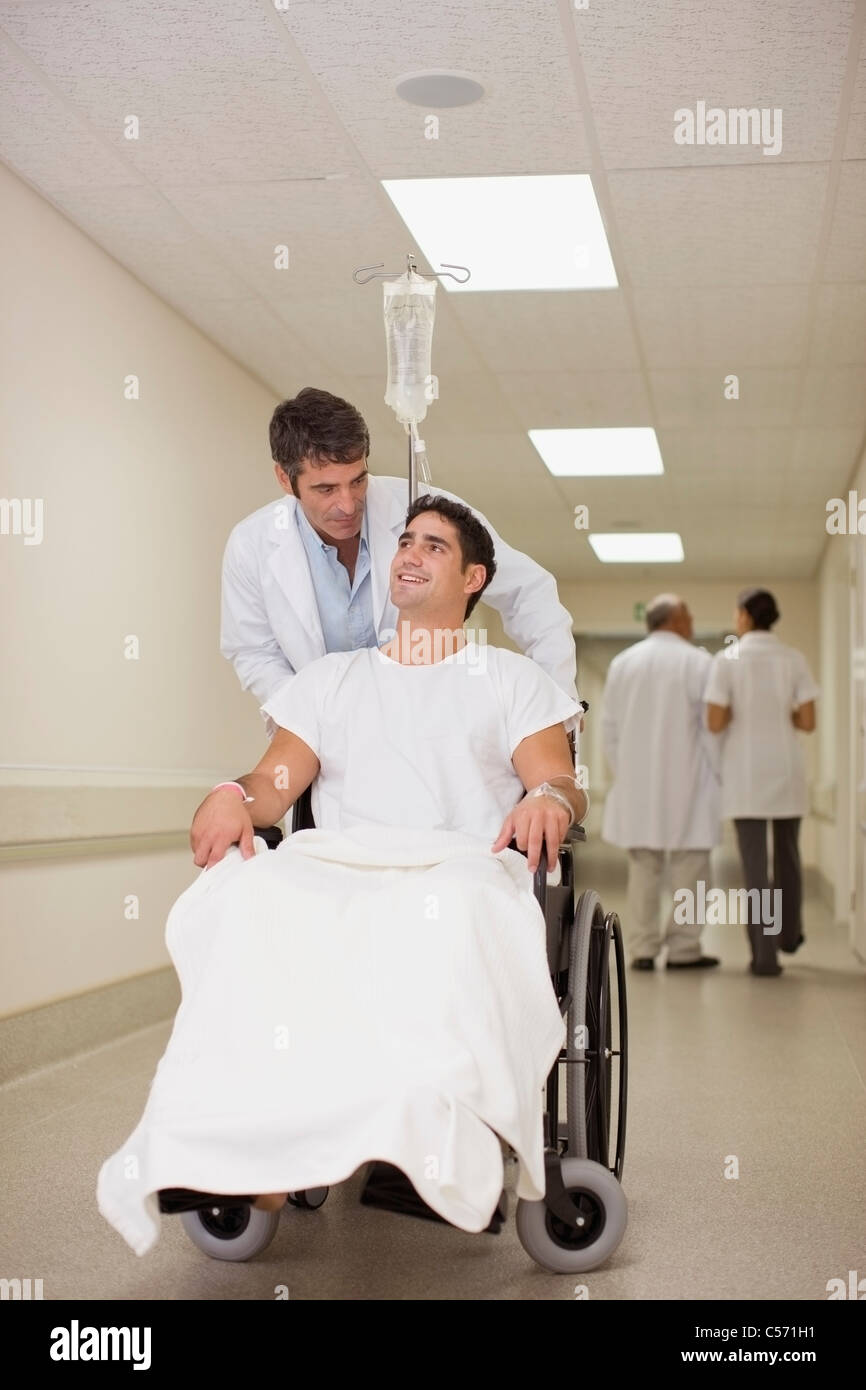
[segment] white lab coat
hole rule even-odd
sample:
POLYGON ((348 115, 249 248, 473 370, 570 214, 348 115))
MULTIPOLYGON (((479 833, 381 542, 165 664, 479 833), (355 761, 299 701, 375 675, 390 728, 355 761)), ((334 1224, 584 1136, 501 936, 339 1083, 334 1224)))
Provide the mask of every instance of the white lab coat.
MULTIPOLYGON (((223 561, 221 652, 232 661, 242 687, 253 691, 261 706, 290 676, 326 652, 309 565, 294 516, 295 496, 285 495, 242 520, 230 534, 223 561)), ((482 599, 501 614, 504 630, 526 655, 536 661, 571 699, 576 699, 576 659, 571 616, 559 601, 555 579, 535 562, 503 541, 483 514, 472 508, 493 538, 497 571, 482 599)), ((370 476, 366 497, 373 619, 381 645, 395 634, 399 616, 389 597, 389 572, 408 509, 408 481, 394 477, 370 476)), ((455 501, 463 500, 439 487, 430 491, 455 501)))
POLYGON ((801 737, 791 722, 792 710, 817 698, 820 692, 802 653, 785 645, 770 631, 749 631, 730 649, 737 657, 730 660, 727 651, 715 655, 705 696, 707 702, 732 709, 732 720, 722 733, 715 736, 721 744, 722 815, 732 818, 800 818, 808 814, 809 806, 801 737))
POLYGON ((602 838, 620 847, 659 850, 710 849, 720 841, 719 784, 714 765, 714 750, 704 724, 703 692, 711 665, 711 656, 671 631, 656 631, 612 660, 602 699, 602 732, 605 751, 614 779, 605 803, 602 838))

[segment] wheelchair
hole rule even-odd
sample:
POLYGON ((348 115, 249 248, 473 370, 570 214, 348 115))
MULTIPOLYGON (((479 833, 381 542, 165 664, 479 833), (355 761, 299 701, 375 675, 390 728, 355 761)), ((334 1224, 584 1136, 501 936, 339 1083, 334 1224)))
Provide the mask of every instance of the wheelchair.
MULTIPOLYGON (((567 1029, 565 1045, 547 1080, 543 1123, 546 1196, 540 1201, 517 1200, 516 1231, 523 1248, 540 1267, 552 1273, 573 1274, 590 1271, 605 1262, 619 1246, 627 1223, 627 1203, 621 1187, 625 1144, 627 1095, 627 1010, 623 937, 618 915, 604 910, 597 892, 585 889, 578 897, 575 880, 575 847, 587 838, 582 826, 572 826, 559 850, 559 883, 547 884, 547 860, 543 858, 533 878, 533 892, 545 916, 550 975, 567 1029), (563 1067, 565 1120, 561 1118, 563 1067), (611 983, 611 961, 614 965, 615 987, 611 983)), ((230 1261, 244 1261, 265 1250, 277 1232, 281 1213, 253 1207, 254 1196, 221 1196, 170 1188, 159 1193, 160 1211, 180 1214, 184 1228, 194 1244, 210 1257, 230 1261)), ((444 1220, 424 1203, 406 1176, 391 1164, 370 1162, 360 1201, 364 1204, 438 1221, 444 1220)), ((321 1208, 330 1190, 324 1187, 288 1194, 288 1205, 307 1211, 321 1208)), ((293 807, 292 832, 314 827, 309 788, 293 807)), ((486 1231, 497 1235, 508 1213, 505 1191, 486 1231)), ((284 837, 278 826, 255 831, 274 850, 284 837)))

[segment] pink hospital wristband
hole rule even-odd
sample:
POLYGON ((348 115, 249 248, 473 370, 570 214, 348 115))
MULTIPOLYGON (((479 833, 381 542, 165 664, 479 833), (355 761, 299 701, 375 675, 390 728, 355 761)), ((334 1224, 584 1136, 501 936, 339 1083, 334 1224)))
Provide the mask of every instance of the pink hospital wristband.
POLYGON ((241 784, 235 781, 228 781, 217 784, 210 790, 215 791, 225 787, 234 787, 239 791, 245 803, 251 802, 255 799, 247 795, 245 790, 241 784))

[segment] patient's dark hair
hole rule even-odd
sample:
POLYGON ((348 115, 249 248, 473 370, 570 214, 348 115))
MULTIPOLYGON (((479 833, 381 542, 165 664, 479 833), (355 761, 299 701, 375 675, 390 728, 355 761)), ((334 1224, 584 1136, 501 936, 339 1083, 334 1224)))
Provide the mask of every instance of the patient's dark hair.
POLYGON ((752 588, 741 591, 737 598, 737 606, 747 612, 752 619, 756 630, 769 630, 772 626, 781 616, 774 597, 769 591, 759 588, 752 588))
POLYGON ((370 446, 369 430, 359 411, 347 401, 318 388, 305 387, 296 396, 279 404, 271 417, 269 434, 272 457, 288 476, 294 493, 298 496, 297 477, 303 470, 303 461, 308 458, 313 466, 323 466, 329 463, 351 464, 368 457, 370 446))
POLYGON ((467 506, 438 495, 425 494, 417 498, 407 512, 406 527, 419 514, 425 512, 435 512, 453 524, 457 530, 464 571, 471 565, 480 564, 485 567, 485 582, 481 589, 469 596, 463 621, 468 618, 495 575, 496 567, 493 542, 487 529, 467 506))

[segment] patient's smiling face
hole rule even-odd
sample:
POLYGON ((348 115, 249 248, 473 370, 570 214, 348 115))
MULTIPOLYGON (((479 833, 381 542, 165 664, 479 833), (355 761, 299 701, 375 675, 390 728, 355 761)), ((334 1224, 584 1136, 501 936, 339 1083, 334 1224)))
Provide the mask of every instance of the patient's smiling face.
POLYGON ((402 612, 423 614, 454 627, 462 627, 468 594, 483 586, 485 571, 482 565, 464 567, 458 532, 454 525, 435 511, 418 514, 399 538, 397 550, 390 571, 390 595, 392 603, 402 612))

